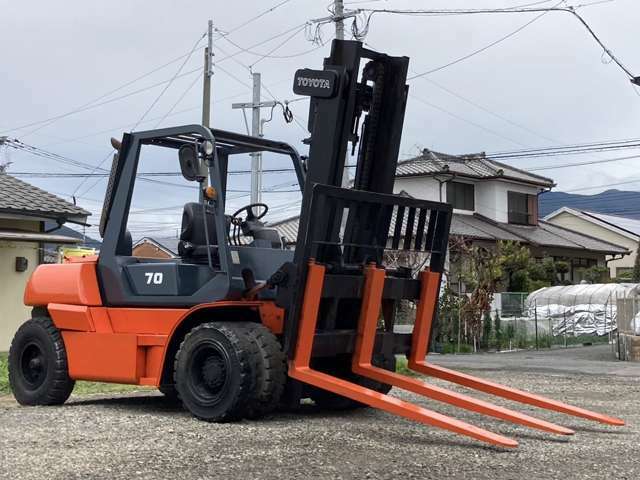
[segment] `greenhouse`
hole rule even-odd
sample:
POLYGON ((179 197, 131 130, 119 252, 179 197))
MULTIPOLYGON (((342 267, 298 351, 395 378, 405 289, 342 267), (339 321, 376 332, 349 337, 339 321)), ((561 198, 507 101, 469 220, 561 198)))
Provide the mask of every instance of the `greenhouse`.
POLYGON ((528 318, 537 322, 549 323, 553 336, 564 335, 570 336, 589 335, 604 336, 616 329, 619 321, 631 334, 640 335, 640 313, 634 308, 631 315, 627 315, 629 309, 622 307, 630 302, 635 305, 640 299, 640 284, 585 284, 566 286, 547 287, 532 292, 526 299, 526 310, 528 318), (619 309, 622 316, 618 318, 619 309))

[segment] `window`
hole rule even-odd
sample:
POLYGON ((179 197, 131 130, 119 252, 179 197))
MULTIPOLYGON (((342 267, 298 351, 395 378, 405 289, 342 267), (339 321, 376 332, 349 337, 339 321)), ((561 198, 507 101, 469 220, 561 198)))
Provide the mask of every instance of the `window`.
POLYGON ((510 223, 528 225, 537 225, 538 221, 538 200, 537 195, 532 195, 523 193, 508 191, 508 222, 510 223))
POLYGON ((454 182, 447 183, 447 203, 451 204, 455 209, 468 210, 473 211, 475 208, 474 198, 475 190, 473 184, 454 182))

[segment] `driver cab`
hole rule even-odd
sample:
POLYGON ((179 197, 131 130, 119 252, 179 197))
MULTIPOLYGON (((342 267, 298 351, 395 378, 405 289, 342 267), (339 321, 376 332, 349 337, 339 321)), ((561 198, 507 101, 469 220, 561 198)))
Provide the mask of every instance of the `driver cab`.
POLYGON ((99 228, 103 242, 98 261, 98 276, 105 304, 113 306, 191 306, 207 302, 237 298, 257 282, 266 281, 284 263, 292 260, 293 252, 285 249, 283 240, 275 229, 268 226, 263 219, 270 210, 266 203, 248 204, 225 212, 225 208, 243 197, 233 188, 227 189, 230 176, 239 172, 235 159, 258 152, 287 156, 301 193, 304 182, 303 165, 297 151, 289 144, 193 125, 125 134, 122 142, 111 141, 117 153, 114 157, 99 228), (133 241, 154 228, 158 231, 174 229, 177 245, 175 258, 136 257, 132 252, 133 241), (146 218, 150 215, 161 215, 162 207, 142 209, 132 207, 133 188, 140 183, 155 193, 146 195, 145 200, 160 203, 163 197, 169 198, 169 186, 181 187, 189 200, 182 204, 180 219, 176 218, 179 213, 179 204, 167 216, 146 218), (168 171, 173 163, 173 172, 148 172, 149 166, 140 167, 141 151, 149 146, 162 149, 168 171), (173 180, 157 180, 158 176, 176 176, 179 165, 182 185, 173 180))

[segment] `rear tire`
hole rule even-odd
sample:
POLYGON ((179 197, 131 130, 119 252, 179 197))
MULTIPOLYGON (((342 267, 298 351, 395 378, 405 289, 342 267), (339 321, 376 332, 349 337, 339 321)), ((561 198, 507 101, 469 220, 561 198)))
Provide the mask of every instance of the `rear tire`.
MULTIPOLYGON (((352 372, 351 367, 351 355, 332 358, 324 358, 318 359, 318 364, 313 368, 364 387, 386 394, 391 390, 391 386, 371 379, 360 376, 352 372)), ((335 394, 326 390, 314 387, 310 392, 310 396, 316 405, 322 409, 339 411, 344 410, 350 410, 369 407, 362 403, 340 395, 335 394)), ((376 354, 372 360, 372 365, 391 371, 395 371, 396 361, 395 356, 388 357, 381 354, 376 354)))
POLYGON ((175 387, 185 407, 196 417, 202 420, 213 422, 225 422, 240 419, 246 408, 255 384, 255 376, 250 344, 247 339, 246 331, 236 324, 225 322, 213 322, 200 325, 192 329, 185 337, 176 356, 174 372, 175 387))
POLYGON ((59 332, 49 317, 36 317, 24 323, 17 331, 12 341, 9 353, 9 380, 14 397, 22 405, 57 405, 62 404, 69 398, 76 382, 69 377, 66 351, 63 340, 59 332))
POLYGON ((286 378, 286 359, 280 343, 273 333, 262 324, 252 323, 244 324, 248 338, 256 347, 253 351, 256 376, 255 386, 245 413, 245 417, 251 419, 257 419, 273 411, 277 408, 285 386, 286 378))

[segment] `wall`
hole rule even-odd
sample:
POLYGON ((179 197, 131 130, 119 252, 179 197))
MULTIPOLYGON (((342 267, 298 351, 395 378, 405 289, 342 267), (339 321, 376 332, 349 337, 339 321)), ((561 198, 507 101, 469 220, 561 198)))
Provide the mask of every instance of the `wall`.
MULTIPOLYGON (((11 341, 16 330, 22 323, 30 318, 31 308, 24 306, 23 301, 24 288, 31 274, 37 266, 39 261, 39 244, 28 242, 9 242, 0 240, 0 352, 8 351, 11 341), (28 269, 24 272, 15 272, 15 257, 25 257, 28 261, 28 269)), ((0 228, 39 231, 39 222, 0 219, 0 228)))
MULTIPOLYGON (((399 193, 403 190, 414 198, 433 201, 440 201, 439 182, 431 177, 402 177, 400 178, 396 178, 394 186, 394 193, 399 193)), ((446 201, 446 191, 443 185, 442 194, 442 201, 446 201)))
POLYGON ((145 258, 160 258, 162 259, 173 258, 163 250, 151 243, 144 241, 133 248, 132 255, 136 257, 145 258))
POLYGON ((506 223, 508 222, 508 192, 511 191, 534 195, 540 191, 537 187, 518 184, 500 180, 487 180, 476 183, 476 212, 495 221, 506 223))
MULTIPOLYGON (((629 249, 632 253, 618 260, 609 261, 610 277, 615 278, 618 274, 617 269, 621 269, 633 268, 636 256, 638 245, 638 239, 633 239, 587 220, 569 212, 563 212, 548 220, 551 223, 573 230, 629 249)), ((607 256, 608 261, 611 257, 607 256)))
MULTIPOLYGON (((486 180, 474 182, 461 178, 455 181, 475 184, 475 212, 499 222, 508 223, 508 192, 512 191, 535 195, 540 191, 537 187, 518 184, 502 180, 486 180)), ((440 201, 440 186, 438 181, 431 177, 402 177, 395 180, 394 193, 399 193, 403 190, 413 197, 429 200, 440 201)), ((442 185, 442 201, 446 201, 446 184, 442 185)))

